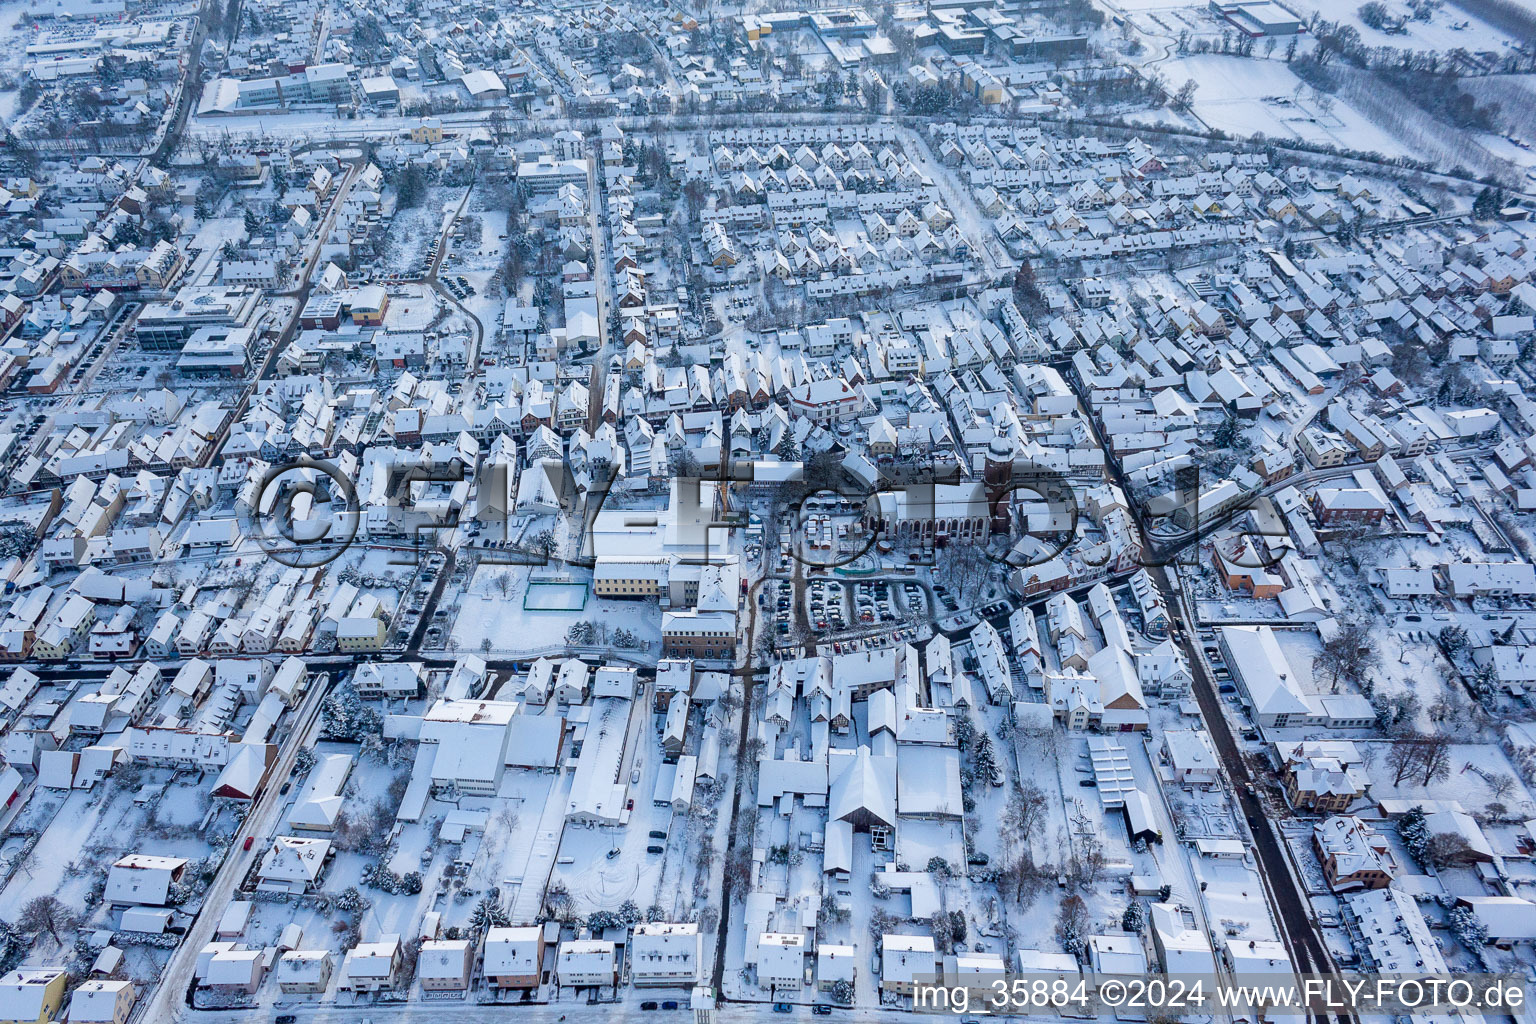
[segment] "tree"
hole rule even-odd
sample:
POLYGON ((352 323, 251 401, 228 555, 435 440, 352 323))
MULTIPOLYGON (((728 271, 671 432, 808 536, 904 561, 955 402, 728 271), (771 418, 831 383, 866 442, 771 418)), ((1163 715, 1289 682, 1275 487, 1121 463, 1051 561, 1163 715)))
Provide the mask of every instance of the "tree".
POLYGON ((397 208, 408 209, 418 205, 424 200, 427 184, 427 174, 425 168, 415 163, 406 165, 401 174, 398 189, 397 208))
POLYGON ((1439 632, 1438 639, 1440 644, 1447 654, 1453 655, 1466 648, 1468 641, 1468 635, 1466 629, 1458 624, 1452 624, 1442 628, 1439 632))
POLYGON ((962 714, 956 717, 954 724, 954 731, 957 748, 962 751, 968 751, 973 741, 975 732, 974 725, 969 715, 962 714))
POLYGON ((943 956, 952 953, 954 940, 951 932, 949 916, 942 911, 937 911, 931 916, 929 923, 933 938, 935 947, 943 956))
POLYGON ((1487 930, 1470 906, 1456 906, 1450 911, 1449 924, 1454 934, 1470 950, 1476 952, 1487 940, 1487 930))
POLYGON ((1198 89, 1198 82, 1191 77, 1182 85, 1172 99, 1172 106, 1177 110, 1185 111, 1191 107, 1195 93, 1198 89))
POLYGON ((1393 772, 1393 786, 1399 785, 1403 779, 1413 773, 1418 764, 1416 746, 1409 741, 1398 741, 1389 747, 1386 757, 1386 767, 1393 772))
POLYGON ((382 727, 382 718, 377 709, 362 702, 358 697, 355 690, 349 686, 327 695, 321 709, 321 732, 327 739, 350 741, 359 741, 369 735, 377 735, 382 727))
POLYGON ((331 908, 348 913, 360 913, 368 908, 371 904, 368 898, 364 896, 356 886, 349 886, 331 900, 331 908))
POLYGON ((1033 835, 1044 821, 1047 811, 1047 801, 1044 793, 1032 779, 1021 779, 1011 793, 1002 818, 1003 833, 1002 837, 1012 848, 1027 847, 1029 837, 1033 835))
POLYGON ((1398 823, 1399 835, 1411 855, 1422 864, 1426 863, 1429 843, 1431 837, 1423 809, 1416 805, 1401 816, 1398 823))
POLYGON ((1418 696, 1410 691, 1388 695, 1376 695, 1373 700, 1373 706, 1376 712, 1378 726, 1385 732, 1397 735, 1414 732, 1419 709, 1418 696))
POLYGON ((1422 785, 1427 786, 1432 782, 1443 780, 1449 776, 1452 762, 1451 755, 1451 740, 1447 737, 1438 735, 1433 737, 1427 737, 1422 741, 1424 750, 1421 756, 1422 785))
POLYGON ((63 946, 59 932, 70 930, 74 922, 74 916, 62 902, 52 895, 44 895, 36 897, 24 904, 17 919, 17 925, 22 931, 35 933, 41 931, 46 931, 58 946, 63 946))
POLYGON ((1139 934, 1143 931, 1145 924, 1145 913, 1140 900, 1132 899, 1122 916, 1122 928, 1126 931, 1135 934, 1139 934))
POLYGON ((1085 947, 1084 935, 1087 923, 1087 909, 1081 897, 1073 893, 1064 898, 1060 906, 1055 933, 1064 951, 1075 957, 1080 957, 1085 947))
POLYGON ((505 909, 501 905, 499 899, 500 892, 498 887, 492 886, 478 902, 470 918, 470 923, 473 927, 483 930, 490 927, 504 927, 510 925, 510 919, 505 909))
POLYGON ((971 756, 971 768, 974 782, 981 784, 990 784, 997 775, 998 771, 992 742, 989 733, 982 731, 973 748, 971 756))
POLYGON ((1330 685, 1336 687, 1340 680, 1358 684, 1364 681, 1370 670, 1376 666, 1379 656, 1372 628, 1363 620, 1356 619, 1344 622, 1336 635, 1323 642, 1322 652, 1314 662, 1314 672, 1321 671, 1330 675, 1330 685))
POLYGON ((1466 839, 1458 833, 1437 833, 1430 837, 1425 850, 1429 863, 1438 868, 1443 868, 1463 858, 1470 848, 1466 839))
POLYGON ((1378 31, 1386 28, 1390 17, 1390 13, 1384 4, 1377 0, 1371 0, 1358 8, 1356 13, 1361 22, 1378 31))
POLYGON ((1498 191, 1493 186, 1485 186, 1475 198, 1473 206, 1473 214, 1476 219, 1485 220, 1494 217, 1503 203, 1498 191))
POLYGON ((1012 287, 1013 300, 1022 314, 1039 316, 1044 310, 1045 304, 1036 279, 1033 266, 1028 259, 1023 259, 1014 276, 1012 287))
POLYGON ((1485 701, 1491 698, 1495 692, 1498 681, 1498 672, 1493 663, 1490 661, 1475 667, 1468 683, 1477 698, 1485 701))
POLYGON ((831 998, 836 1002, 842 1005, 852 1005, 854 997, 854 987, 848 980, 838 980, 832 986, 830 992, 831 998))
POLYGON ((401 947, 402 962, 394 983, 395 990, 401 992, 408 991, 415 980, 422 939, 415 937, 401 947))

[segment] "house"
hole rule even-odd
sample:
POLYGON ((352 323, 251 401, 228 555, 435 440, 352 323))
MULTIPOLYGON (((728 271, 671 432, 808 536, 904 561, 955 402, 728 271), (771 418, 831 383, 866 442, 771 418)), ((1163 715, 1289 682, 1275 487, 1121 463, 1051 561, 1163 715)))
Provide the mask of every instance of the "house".
POLYGON ((1000 954, 977 951, 968 953, 958 953, 944 957, 943 962, 944 983, 954 989, 966 989, 972 999, 988 999, 989 995, 996 992, 998 983, 1003 982, 1007 971, 1004 959, 1000 954))
POLYGON ((733 661, 736 654, 737 632, 736 616, 733 611, 721 610, 702 611, 696 608, 683 611, 668 611, 663 613, 661 631, 662 657, 733 661))
POLYGON ((1090 966, 1095 977, 1101 980, 1109 978, 1146 977, 1148 970, 1148 958, 1139 938, 1131 935, 1117 934, 1096 934, 1089 937, 1088 941, 1090 966))
POLYGON ((327 990, 334 968, 334 956, 328 950, 303 950, 295 949, 284 952, 279 960, 275 970, 280 990, 285 994, 321 994, 327 990))
POLYGON ((507 761, 513 719, 518 717, 518 703, 506 701, 438 700, 423 717, 419 739, 424 749, 432 749, 431 782, 433 790, 482 795, 493 795, 499 786, 507 761))
POLYGON ((1517 596, 1526 597, 1536 594, 1536 565, 1519 561, 1503 563, 1449 563, 1442 568, 1450 594, 1458 599, 1469 600, 1476 598, 1505 599, 1517 596))
POLYGON ((817 945, 816 978, 816 988, 821 991, 829 991, 840 982, 854 984, 856 980, 859 955, 857 947, 823 942, 817 945))
POLYGON ((1164 753, 1173 783, 1183 786, 1198 786, 1203 789, 1218 785, 1220 778, 1220 764, 1213 747, 1208 732, 1194 730, 1169 730, 1164 737, 1164 753))
POLYGON ((1390 974, 1417 974, 1431 976, 1446 976, 1449 972, 1437 939, 1431 932, 1412 895, 1405 889, 1390 887, 1353 893, 1344 897, 1348 915, 1355 925, 1354 932, 1362 938, 1364 960, 1371 969, 1390 974))
POLYGON ((47 1024, 56 1018, 65 993, 68 978, 63 971, 40 969, 21 969, 12 971, 0 979, 0 1024, 47 1024))
POLYGON ((1313 843, 1330 887, 1336 892, 1383 888, 1389 885, 1398 869, 1389 844, 1385 837, 1360 818, 1349 815, 1336 815, 1314 826, 1313 843))
POLYGON ((422 662, 380 662, 366 661, 358 666, 353 676, 353 684, 359 696, 366 699, 397 699, 402 700, 414 698, 420 690, 422 679, 422 662))
POLYGON ((304 893, 314 886, 331 852, 331 841, 324 839, 310 839, 278 835, 263 858, 257 874, 259 890, 275 892, 304 893))
POLYGON ((380 992, 394 987, 402 961, 402 946, 399 935, 390 933, 373 942, 361 942, 348 952, 343 962, 342 973, 338 985, 338 991, 356 994, 380 992))
POLYGON ((677 987, 692 986, 698 982, 702 948, 697 923, 677 923, 653 922, 636 925, 632 934, 630 946, 630 963, 631 983, 636 986, 666 986, 677 987))
POLYGON ((421 944, 418 956, 416 977, 424 991, 465 991, 469 986, 472 961, 472 947, 468 940, 456 939, 452 940, 430 940, 421 944))
POLYGON ((347 652, 374 652, 382 649, 387 635, 387 626, 382 620, 374 616, 350 616, 342 618, 336 625, 336 649, 347 652))
POLYGON ((795 990, 803 986, 805 981, 806 936, 802 933, 763 932, 759 936, 756 947, 758 984, 771 990, 788 989, 795 990))
POLYGON ((389 296, 382 286, 370 285, 356 289, 350 303, 350 312, 353 322, 360 326, 382 326, 389 306, 389 296))
POLYGON ((1209 940, 1194 924, 1193 915, 1183 907, 1164 902, 1154 902, 1149 905, 1149 930, 1155 951, 1165 974, 1188 976, 1216 974, 1216 959, 1209 940))
POLYGON ((354 766, 352 754, 324 754, 310 771, 302 790, 289 815, 289 827, 298 831, 332 832, 341 814, 344 804, 342 792, 354 766))
POLYGON ((534 989, 541 984, 545 945, 543 928, 538 926, 520 927, 494 927, 487 930, 482 957, 482 973, 490 987, 506 989, 534 989))
POLYGON ((562 987, 579 988, 613 986, 617 981, 616 944, 610 941, 590 939, 574 939, 562 942, 557 952, 555 973, 558 984, 562 987))
POLYGON ((136 1000, 137 991, 130 981, 107 979, 92 979, 83 982, 72 991, 68 1019, 72 1024, 125 1024, 136 1000))
POLYGON ((1371 490, 1360 488, 1320 488, 1313 494, 1312 507, 1319 524, 1324 527, 1332 527, 1350 523, 1379 524, 1386 515, 1387 505, 1384 500, 1371 490))
POLYGON ((1344 741, 1297 745, 1283 760, 1281 771, 1288 800, 1296 810, 1344 813, 1366 792, 1366 780, 1354 769, 1361 763, 1353 745, 1344 741))
POLYGON ((260 986, 265 970, 265 951, 258 949, 219 949, 211 955, 198 986, 213 994, 227 999, 254 995, 260 986))
POLYGON ((885 934, 882 938, 881 971, 881 990, 910 996, 918 981, 931 981, 937 974, 939 962, 933 939, 929 936, 885 934))
POLYGON ((113 906, 129 906, 142 905, 161 906, 168 905, 170 888, 181 881, 188 863, 187 859, 139 854, 131 854, 121 858, 110 867, 103 895, 104 901, 113 906))

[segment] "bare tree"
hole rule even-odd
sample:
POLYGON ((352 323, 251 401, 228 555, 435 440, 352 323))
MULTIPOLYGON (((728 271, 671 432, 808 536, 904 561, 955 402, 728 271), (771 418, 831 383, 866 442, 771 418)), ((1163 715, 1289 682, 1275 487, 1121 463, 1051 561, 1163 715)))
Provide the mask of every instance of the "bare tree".
POLYGON ((1439 736, 1422 738, 1423 750, 1421 756, 1422 784, 1428 786, 1431 782, 1445 779, 1449 776, 1451 767, 1451 743, 1449 737, 1439 736))
POLYGON ((1075 957, 1080 956, 1085 946, 1087 922, 1087 909, 1081 897, 1074 893, 1064 898, 1060 907, 1056 928, 1056 937, 1066 952, 1075 957))
POLYGON ((1465 838, 1456 833, 1437 833, 1429 839, 1426 851, 1428 859, 1437 867, 1445 867, 1464 856, 1470 848, 1465 838))
POLYGON ((1021 779, 1011 793, 1003 815, 1003 839, 1013 848, 1028 847, 1029 840, 1038 830, 1045 820, 1047 809, 1045 794, 1031 779, 1021 779))
POLYGON ((58 946, 63 945, 59 932, 68 930, 74 925, 74 915, 62 902, 52 895, 43 895, 30 900, 23 906, 17 919, 17 927, 24 931, 33 932, 46 931, 58 946))
POLYGON ((1385 757, 1385 766, 1393 772, 1393 786, 1400 785, 1403 779, 1413 773, 1419 765, 1419 747, 1410 740, 1401 740, 1392 744, 1385 757))

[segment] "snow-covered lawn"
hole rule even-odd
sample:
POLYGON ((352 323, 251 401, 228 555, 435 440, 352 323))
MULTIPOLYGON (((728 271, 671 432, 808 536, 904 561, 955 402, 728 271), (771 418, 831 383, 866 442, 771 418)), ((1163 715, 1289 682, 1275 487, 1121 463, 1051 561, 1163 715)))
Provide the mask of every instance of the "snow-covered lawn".
MULTIPOLYGON (((465 593, 459 598, 451 638, 460 650, 479 651, 488 639, 494 652, 537 652, 564 643, 568 628, 583 619, 606 628, 609 634, 620 627, 636 635, 653 658, 659 653, 660 612, 655 602, 612 600, 589 595, 583 609, 524 609, 529 579, 529 567, 483 564, 478 566, 465 593)), ((590 585, 590 571, 571 569, 571 579, 582 586, 590 585)))
POLYGON ((1457 800, 1468 813, 1483 814, 1491 803, 1503 803, 1508 815, 1527 817, 1536 812, 1531 793, 1501 749, 1495 744, 1458 744, 1450 748, 1450 774, 1424 785, 1422 773, 1411 773, 1398 784, 1392 783, 1396 771, 1386 764, 1387 743, 1367 742, 1359 744, 1370 761, 1371 796, 1376 800, 1399 799, 1435 801, 1457 800), (1508 788, 1501 796, 1489 779, 1498 780, 1502 789, 1506 776, 1508 788))

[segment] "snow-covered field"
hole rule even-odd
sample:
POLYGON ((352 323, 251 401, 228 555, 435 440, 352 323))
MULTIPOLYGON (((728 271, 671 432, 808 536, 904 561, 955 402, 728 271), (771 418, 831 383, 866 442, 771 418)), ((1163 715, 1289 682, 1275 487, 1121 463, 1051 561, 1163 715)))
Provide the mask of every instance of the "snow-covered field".
POLYGON ((1387 156, 1416 156, 1393 137, 1342 101, 1332 97, 1323 101, 1278 58, 1266 60, 1214 54, 1203 54, 1172 58, 1158 66, 1174 90, 1191 78, 1198 83, 1191 109, 1209 127, 1245 137, 1255 134, 1329 144, 1348 149, 1379 152, 1387 156))
MULTIPOLYGON (((1387 46, 1405 50, 1434 50, 1444 52, 1459 48, 1474 52, 1507 50, 1516 42, 1509 35, 1469 14, 1454 3, 1445 4, 1426 21, 1407 20, 1397 33, 1372 28, 1361 21, 1358 12, 1361 4, 1328 0, 1288 0, 1292 9, 1305 18, 1315 14, 1326 20, 1336 21, 1352 26, 1360 33, 1361 41, 1365 46, 1387 46)), ((1393 19, 1409 14, 1407 3, 1390 0, 1385 5, 1393 19)))

